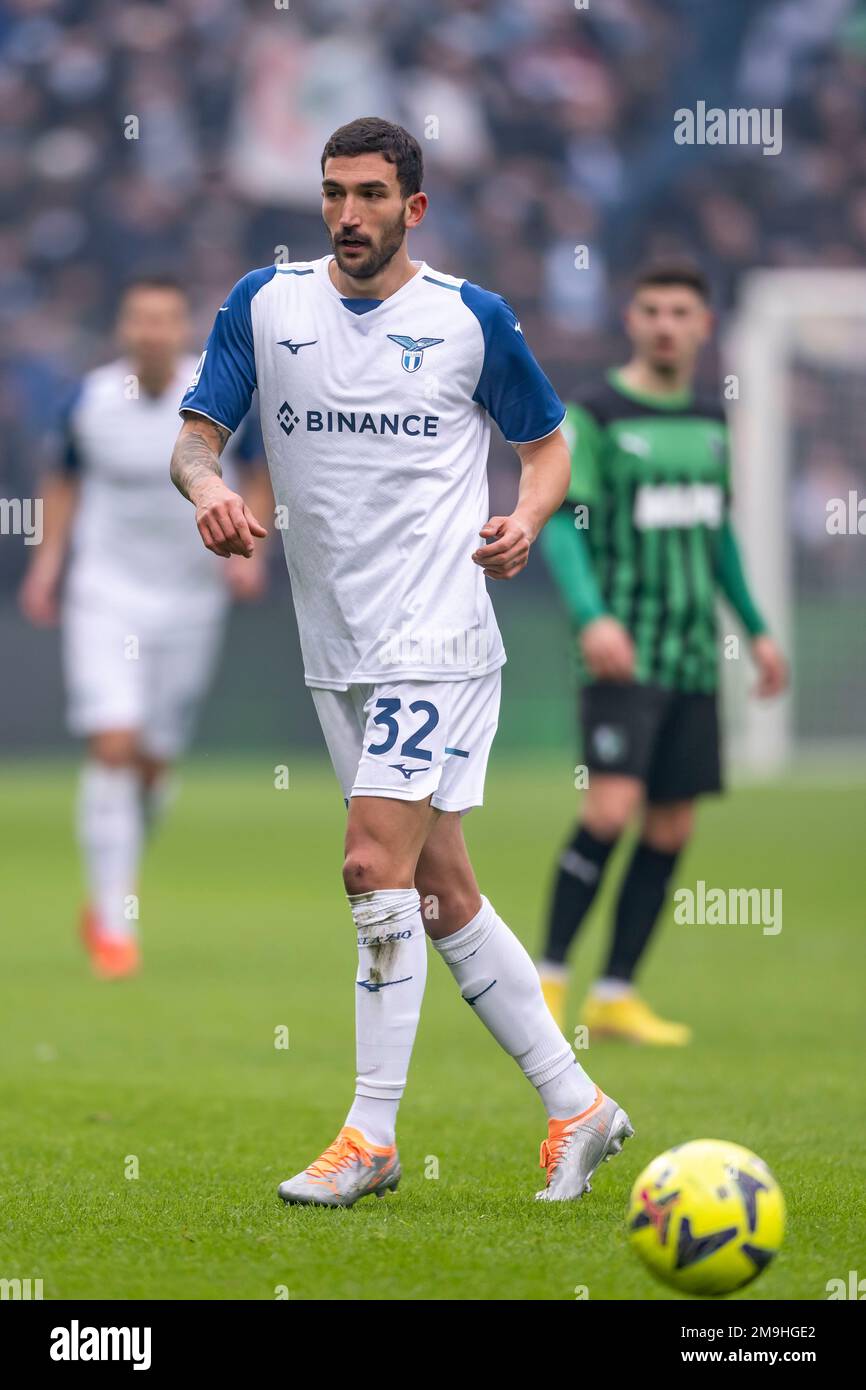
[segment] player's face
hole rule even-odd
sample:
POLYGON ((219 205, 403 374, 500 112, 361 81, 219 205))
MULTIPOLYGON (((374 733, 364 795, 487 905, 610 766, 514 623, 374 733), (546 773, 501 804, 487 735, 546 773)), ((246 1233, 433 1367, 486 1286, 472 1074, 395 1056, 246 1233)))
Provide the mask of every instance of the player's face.
POLYGON ((172 288, 141 287, 130 290, 124 297, 118 321, 118 334, 122 350, 143 369, 168 370, 188 345, 190 330, 187 304, 184 296, 172 288))
POLYGON ((323 179, 323 214, 339 269, 355 279, 371 279, 388 263, 403 243, 408 226, 414 225, 414 201, 424 195, 404 200, 397 178, 396 167, 377 152, 358 156, 329 158, 326 162, 323 179))
POLYGON ((711 330, 711 313, 699 294, 688 286, 644 286, 637 291, 626 312, 626 329, 637 356, 658 371, 675 373, 689 368, 694 362, 701 347, 706 341, 711 330))

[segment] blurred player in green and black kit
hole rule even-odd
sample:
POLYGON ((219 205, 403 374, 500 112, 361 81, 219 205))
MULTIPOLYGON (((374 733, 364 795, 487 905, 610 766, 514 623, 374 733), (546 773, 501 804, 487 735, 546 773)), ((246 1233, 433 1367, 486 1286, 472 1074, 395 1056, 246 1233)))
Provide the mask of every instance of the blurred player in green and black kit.
POLYGON ((569 408, 564 427, 572 453, 572 481, 566 500, 542 533, 544 553, 577 635, 581 722, 588 783, 577 826, 560 857, 551 900, 545 948, 539 969, 548 1005, 562 1027, 565 1021, 567 953, 599 887, 606 864, 622 832, 639 818, 638 838, 621 887, 607 960, 583 1007, 581 1020, 595 1037, 608 1035, 662 1046, 689 1042, 689 1027, 659 1018, 634 990, 633 979, 663 905, 675 864, 693 830, 696 797, 721 790, 717 682, 716 597, 723 593, 749 635, 759 697, 775 696, 787 685, 786 663, 749 593, 731 523, 727 428, 721 406, 692 394, 697 358, 713 327, 704 275, 690 266, 670 264, 641 274, 625 315, 631 359, 569 408))

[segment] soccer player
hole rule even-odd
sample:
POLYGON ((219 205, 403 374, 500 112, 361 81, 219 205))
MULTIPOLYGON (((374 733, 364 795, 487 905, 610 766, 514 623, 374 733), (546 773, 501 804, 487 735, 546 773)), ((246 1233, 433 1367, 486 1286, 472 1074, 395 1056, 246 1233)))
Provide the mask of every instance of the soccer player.
POLYGON ((695 397, 692 385, 699 353, 713 327, 706 280, 688 264, 653 268, 639 277, 625 319, 633 351, 630 360, 569 408, 565 427, 571 450, 571 481, 566 501, 545 530, 543 550, 577 636, 582 732, 588 783, 578 822, 558 863, 540 972, 547 1002, 560 1022, 566 1013, 566 955, 599 887, 605 867, 624 829, 639 817, 638 841, 621 886, 608 957, 580 1015, 594 1036, 616 1036, 650 1044, 683 1045, 690 1039, 688 1027, 659 1018, 633 988, 634 977, 660 912, 675 865, 693 830, 696 797, 721 790, 717 686, 718 650, 715 612, 717 592, 724 594, 748 633, 761 697, 777 695, 786 685, 786 664, 750 595, 731 523, 727 429, 720 404, 695 397))
MULTIPOLYGON (((46 480, 44 495, 45 536, 24 579, 20 599, 24 614, 41 626, 60 620, 70 729, 87 740, 76 817, 89 897, 82 932, 96 975, 110 979, 133 974, 140 962, 136 899, 139 865, 147 833, 163 809, 169 787, 169 768, 185 746, 217 657, 230 595, 252 599, 263 589, 262 553, 251 560, 237 559, 225 570, 190 533, 186 508, 165 479, 177 428, 177 407, 196 365, 188 350, 190 327, 186 295, 170 278, 154 277, 131 281, 121 299, 117 328, 122 356, 86 374, 63 413, 60 468, 46 480)), ((245 465, 252 500, 264 510, 270 494, 258 430, 248 426, 229 456, 229 466, 245 465)))
POLYGON ((171 476, 196 507, 196 523, 206 545, 220 555, 251 553, 257 520, 220 478, 219 456, 258 385, 263 433, 276 500, 289 517, 285 540, 306 676, 348 811, 343 879, 357 934, 355 1097, 339 1135, 314 1162, 279 1188, 285 1202, 348 1207, 362 1196, 395 1188, 401 1175, 394 1132, 422 1003, 427 966, 425 927, 465 1000, 538 1091, 550 1121, 541 1159, 548 1176, 542 1200, 574 1199, 588 1189, 591 1174, 632 1132, 628 1117, 582 1070, 544 1003, 537 972, 528 953, 478 888, 464 843, 460 813, 481 804, 486 764, 496 726, 504 652, 484 580, 512 578, 524 568, 531 544, 566 492, 569 456, 560 429, 565 410, 534 359, 510 306, 492 292, 409 259, 406 238, 425 216, 421 147, 404 128, 367 117, 336 130, 322 153, 323 215, 333 255, 253 271, 237 283, 216 318, 193 388, 185 398, 171 476), (491 417, 517 449, 521 463, 519 498, 513 515, 488 518, 486 468, 491 417))

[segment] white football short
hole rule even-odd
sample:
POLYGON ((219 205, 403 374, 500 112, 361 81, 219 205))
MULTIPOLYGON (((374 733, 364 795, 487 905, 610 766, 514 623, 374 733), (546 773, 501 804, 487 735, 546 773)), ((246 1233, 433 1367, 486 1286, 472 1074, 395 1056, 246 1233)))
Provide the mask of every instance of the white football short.
POLYGON ((500 700, 501 673, 499 669, 480 677, 451 682, 409 681, 351 686, 346 692, 314 688, 310 689, 330 757, 345 799, 351 796, 376 796, 413 801, 431 797, 433 806, 443 811, 463 811, 481 805, 488 757, 497 726, 500 700))
POLYGON ((67 603, 62 625, 63 666, 68 699, 67 720, 70 731, 82 737, 112 730, 129 729, 138 731, 142 751, 156 759, 171 760, 180 754, 189 742, 201 701, 209 686, 216 665, 225 624, 223 604, 195 623, 185 620, 181 626, 166 622, 157 630, 136 631, 141 626, 127 616, 92 605, 67 603))

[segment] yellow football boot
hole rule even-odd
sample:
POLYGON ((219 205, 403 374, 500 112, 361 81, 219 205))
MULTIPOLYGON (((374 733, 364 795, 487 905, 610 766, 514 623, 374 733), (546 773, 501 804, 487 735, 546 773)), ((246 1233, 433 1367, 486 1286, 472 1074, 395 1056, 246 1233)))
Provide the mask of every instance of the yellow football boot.
POLYGON ((635 1043, 656 1046, 686 1046, 691 1040, 692 1032, 689 1026, 660 1018, 639 995, 631 991, 618 998, 605 1000, 590 992, 585 1001, 581 1013, 581 1021, 588 1027, 591 1041, 601 1038, 618 1038, 635 1043))

